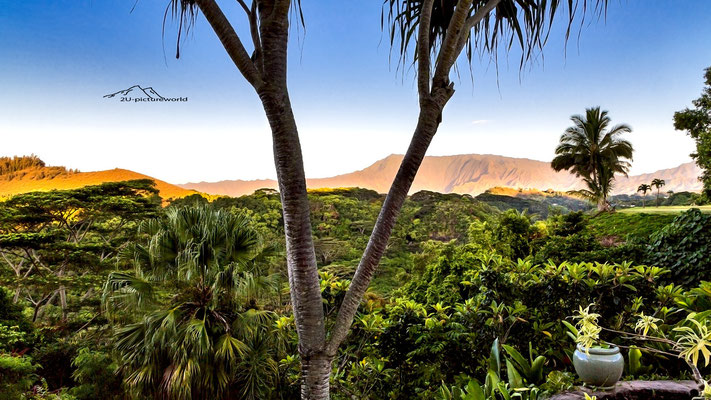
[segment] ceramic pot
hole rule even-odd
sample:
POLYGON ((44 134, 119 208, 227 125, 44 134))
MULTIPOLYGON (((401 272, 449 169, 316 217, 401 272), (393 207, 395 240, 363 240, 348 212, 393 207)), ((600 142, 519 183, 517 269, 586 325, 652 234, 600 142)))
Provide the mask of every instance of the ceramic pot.
POLYGON ((613 387, 621 377, 624 367, 624 359, 620 352, 618 347, 604 348, 595 347, 586 349, 579 345, 573 355, 573 364, 577 374, 587 385, 609 388, 613 387))

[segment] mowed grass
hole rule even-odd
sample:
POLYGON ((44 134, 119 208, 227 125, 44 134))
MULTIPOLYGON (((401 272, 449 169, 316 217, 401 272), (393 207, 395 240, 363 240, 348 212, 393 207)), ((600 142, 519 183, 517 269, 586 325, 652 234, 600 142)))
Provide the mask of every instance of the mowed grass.
POLYGON ((594 235, 599 237, 608 236, 617 236, 623 239, 639 238, 646 239, 651 235, 670 223, 681 213, 692 208, 697 208, 706 213, 711 213, 711 205, 704 206, 681 206, 639 207, 624 209, 619 209, 613 213, 604 213, 590 219, 589 224, 590 228, 594 235))
POLYGON ((704 213, 711 213, 711 205, 705 205, 703 206, 671 206, 649 207, 638 207, 632 208, 620 209, 617 211, 621 213, 632 214, 677 214, 683 212, 692 208, 696 208, 700 209, 704 213))
POLYGON ((594 235, 598 237, 609 236, 617 236, 623 239, 638 238, 645 239, 671 222, 678 215, 675 213, 630 213, 617 211, 613 213, 604 213, 590 219, 589 226, 594 235))

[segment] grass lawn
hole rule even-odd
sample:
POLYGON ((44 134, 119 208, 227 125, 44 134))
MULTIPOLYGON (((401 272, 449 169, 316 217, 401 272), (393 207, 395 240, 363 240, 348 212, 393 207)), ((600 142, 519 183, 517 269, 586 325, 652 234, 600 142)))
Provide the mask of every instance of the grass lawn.
POLYGON ((636 214, 644 213, 651 214, 676 214, 687 210, 691 208, 696 208, 700 209, 703 213, 711 213, 711 205, 705 205, 703 206, 671 206, 649 207, 641 208, 643 207, 628 208, 624 209, 620 209, 617 211, 621 213, 636 214))
POLYGON ((598 237, 612 235, 618 236, 622 238, 631 238, 636 237, 642 239, 648 237, 671 222, 677 215, 672 213, 643 213, 639 212, 635 213, 618 211, 614 213, 603 213, 589 220, 589 225, 592 232, 598 237))
POLYGON ((704 206, 683 206, 639 207, 624 209, 619 209, 613 213, 604 213, 590 219, 589 224, 591 231, 598 237, 613 235, 619 236, 622 238, 639 238, 644 239, 670 223, 681 213, 691 208, 697 208, 706 213, 711 213, 711 205, 704 206))

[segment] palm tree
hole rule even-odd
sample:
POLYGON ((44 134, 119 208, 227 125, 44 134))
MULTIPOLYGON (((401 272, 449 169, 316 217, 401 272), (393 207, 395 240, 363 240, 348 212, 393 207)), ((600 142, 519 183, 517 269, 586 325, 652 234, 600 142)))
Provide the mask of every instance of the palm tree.
POLYGON ((607 199, 613 187, 614 177, 616 173, 627 175, 633 155, 633 148, 630 142, 621 138, 623 134, 631 132, 631 128, 623 124, 610 127, 611 121, 607 111, 601 111, 599 107, 587 108, 585 116, 577 115, 571 117, 574 125, 566 129, 565 133, 561 136, 560 143, 556 149, 556 155, 551 164, 555 171, 569 170, 582 179, 587 188, 574 192, 598 204, 598 210, 604 211, 610 208, 607 199))
POLYGON ((665 180, 657 178, 656 178, 652 180, 651 185, 657 188, 656 205, 659 206, 659 202, 660 188, 666 185, 665 180))
POLYGON ((646 205, 645 206, 646 195, 647 191, 651 191, 651 186, 648 184, 642 184, 638 187, 637 192, 642 192, 643 194, 643 209, 646 205))
POLYGON ((127 386, 136 397, 148 396, 158 398, 180 399, 265 398, 277 384, 278 361, 286 355, 285 346, 289 324, 276 324, 279 317, 275 312, 266 310, 259 305, 276 287, 276 275, 267 275, 262 261, 271 250, 260 248, 258 237, 246 218, 223 211, 202 207, 169 208, 164 218, 144 221, 138 230, 145 236, 145 241, 131 245, 122 253, 122 258, 131 262, 134 268, 133 273, 113 272, 106 282, 103 300, 115 327, 115 345, 127 386))

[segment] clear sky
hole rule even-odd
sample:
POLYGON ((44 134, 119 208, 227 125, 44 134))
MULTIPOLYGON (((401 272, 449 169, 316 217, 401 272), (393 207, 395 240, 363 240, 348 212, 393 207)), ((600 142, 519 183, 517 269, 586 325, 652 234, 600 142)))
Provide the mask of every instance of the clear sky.
MULTIPOLYGON (((122 167, 176 183, 205 180, 274 178, 269 129, 257 97, 243 80, 202 17, 181 46, 181 59, 175 60, 175 25, 168 22, 164 39, 161 33, 166 0, 139 0, 132 12, 135 0, 0 0, 0 155, 36 154, 49 163, 87 171, 122 167), (188 96, 188 103, 128 104, 101 97, 136 84, 151 86, 165 97, 188 96)), ((629 137, 636 149, 632 173, 650 172, 689 161, 694 144, 684 133, 673 130, 672 115, 701 94, 703 68, 711 66, 711 0, 612 0, 606 20, 586 25, 580 38, 564 46, 561 26, 556 27, 541 59, 519 72, 517 53, 501 58, 498 69, 487 59, 474 62, 472 77, 466 69, 456 83, 457 92, 445 110, 444 119, 428 155, 479 153, 550 160, 562 131, 569 125, 568 117, 596 104, 609 110, 614 123, 628 122, 635 132, 629 137)), ((416 119, 417 101, 413 75, 398 73, 396 64, 389 60, 389 41, 379 26, 382 1, 302 0, 307 29, 292 34, 289 71, 290 92, 302 140, 307 176, 322 177, 358 170, 389 154, 405 152, 416 119)), ((219 1, 242 32, 245 24, 234 1, 219 1)))

